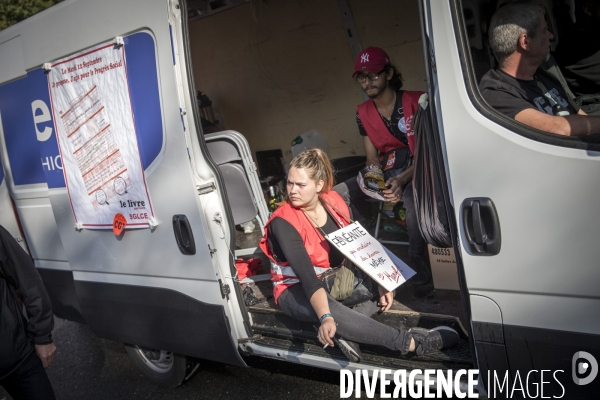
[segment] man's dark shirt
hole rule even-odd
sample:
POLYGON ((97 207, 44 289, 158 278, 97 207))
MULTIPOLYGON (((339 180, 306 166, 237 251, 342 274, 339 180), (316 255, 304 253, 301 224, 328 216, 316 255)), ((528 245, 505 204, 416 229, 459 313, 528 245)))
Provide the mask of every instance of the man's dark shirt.
POLYGON ((479 86, 480 92, 488 104, 498 111, 507 116, 514 119, 519 112, 531 108, 550 115, 560 115, 577 114, 579 109, 568 97, 557 80, 547 73, 538 69, 533 80, 519 80, 498 69, 488 71, 483 77, 479 86))
MULTIPOLYGON (((387 127, 390 133, 396 138, 406 145, 408 145, 406 134, 406 125, 403 111, 402 98, 403 90, 399 90, 396 94, 395 106, 389 121, 380 114, 382 120, 387 127)), ((367 136, 367 133, 360 119, 358 112, 356 114, 356 121, 358 125, 360 135, 367 136)))

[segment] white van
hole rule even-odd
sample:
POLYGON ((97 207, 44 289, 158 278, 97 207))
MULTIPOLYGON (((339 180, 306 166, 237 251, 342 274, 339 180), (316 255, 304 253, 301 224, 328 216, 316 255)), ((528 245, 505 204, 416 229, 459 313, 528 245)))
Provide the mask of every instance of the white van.
MULTIPOLYGON (((491 13, 505 1, 461 0, 366 1, 356 0, 286 2, 282 1, 66 0, 0 33, 0 222, 28 249, 43 279, 58 317, 88 324, 98 336, 125 343, 132 358, 148 378, 163 385, 178 386, 200 358, 243 366, 247 354, 332 369, 480 369, 479 392, 492 398, 509 397, 520 382, 531 398, 536 384, 555 398, 585 399, 600 391, 600 378, 593 379, 600 356, 600 263, 598 259, 600 142, 545 134, 503 117, 484 102, 477 88, 479 77, 495 63, 484 34, 491 13), (403 74, 405 88, 428 91, 437 155, 458 269, 459 292, 436 291, 432 296, 398 296, 396 308, 375 318, 397 327, 450 325, 461 333, 461 343, 454 349, 421 357, 405 357, 365 346, 363 364, 350 364, 336 348, 323 350, 316 340, 313 327, 288 318, 273 305, 267 262, 261 274, 242 280, 236 278, 235 258, 262 258, 255 242, 236 231, 235 225, 257 219, 256 238, 269 215, 252 155, 256 151, 282 148, 285 161, 290 160, 289 140, 314 127, 327 137, 332 158, 365 154, 354 121, 355 106, 363 101, 360 89, 351 80, 353 56, 370 44, 386 49, 403 74), (90 121, 108 129, 105 138, 116 150, 102 159, 90 145, 78 154, 78 130, 90 121), (237 129, 204 134, 196 97, 197 89, 210 94, 225 126, 237 129), (92 160, 108 160, 122 180, 105 187, 97 169, 80 182, 68 174, 92 160), (129 226, 119 237, 111 230, 117 203, 129 226), (470 235, 476 212, 493 246, 470 235), (86 79, 101 74, 100 84, 82 93, 86 79), (489 373, 508 384, 500 389, 489 373), (430 307, 441 300, 443 312, 430 307)), ((551 16, 557 4, 574 6, 574 1, 544 1, 551 16)))

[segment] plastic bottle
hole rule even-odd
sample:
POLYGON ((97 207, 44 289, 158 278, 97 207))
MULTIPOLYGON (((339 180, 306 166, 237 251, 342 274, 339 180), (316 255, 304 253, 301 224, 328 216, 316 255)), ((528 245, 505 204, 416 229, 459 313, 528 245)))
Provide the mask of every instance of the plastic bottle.
POLYGON ((276 198, 275 189, 273 186, 269 186, 269 208, 272 213, 275 210, 276 206, 277 199, 276 198))

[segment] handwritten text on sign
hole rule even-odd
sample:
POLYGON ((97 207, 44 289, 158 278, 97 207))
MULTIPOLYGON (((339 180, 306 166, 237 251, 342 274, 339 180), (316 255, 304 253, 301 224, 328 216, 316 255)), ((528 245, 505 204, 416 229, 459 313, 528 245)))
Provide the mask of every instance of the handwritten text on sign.
POLYGON ((415 272, 383 246, 364 229, 357 221, 330 234, 326 235, 326 239, 339 250, 351 261, 365 272, 375 281, 389 291, 393 290, 415 274, 415 272))

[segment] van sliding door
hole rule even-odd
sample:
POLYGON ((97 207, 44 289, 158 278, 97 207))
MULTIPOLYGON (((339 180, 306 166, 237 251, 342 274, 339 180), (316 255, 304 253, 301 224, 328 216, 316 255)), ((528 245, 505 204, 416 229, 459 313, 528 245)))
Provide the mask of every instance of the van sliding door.
MULTIPOLYGON (((99 336, 144 347, 244 366, 237 350, 237 337, 219 283, 220 275, 211 250, 215 248, 196 186, 213 183, 216 179, 209 165, 197 165, 192 173, 186 135, 190 129, 184 104, 195 104, 181 78, 182 58, 177 49, 182 36, 181 25, 172 22, 181 19, 181 7, 177 1, 155 0, 106 1, 75 0, 63 2, 12 28, 0 33, 0 43, 17 36, 26 74, 15 78, 23 80, 25 89, 21 106, 29 111, 36 104, 43 109, 8 131, 2 114, 5 142, 22 135, 32 146, 29 164, 39 168, 68 265, 83 318, 99 336), (124 233, 113 232, 113 221, 126 221, 124 233), (39 159, 53 161, 43 169, 39 159), (45 125, 34 125, 44 119, 45 125)), ((216 190, 212 204, 221 204, 216 190)), ((8 162, 17 162, 17 153, 8 162)))

